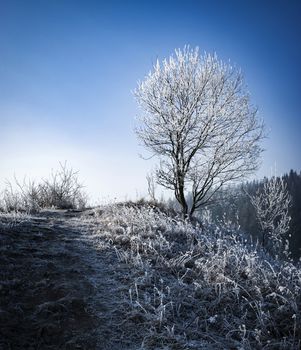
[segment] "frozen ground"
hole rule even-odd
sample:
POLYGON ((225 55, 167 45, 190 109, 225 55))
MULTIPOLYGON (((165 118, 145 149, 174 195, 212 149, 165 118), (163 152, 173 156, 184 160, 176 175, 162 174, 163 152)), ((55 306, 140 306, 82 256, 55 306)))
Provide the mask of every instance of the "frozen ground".
POLYGON ((128 340, 117 326, 123 319, 124 291, 120 282, 120 276, 126 274, 127 267, 119 264, 113 247, 99 243, 93 235, 93 224, 79 219, 81 213, 72 213, 65 211, 44 211, 36 216, 20 218, 12 225, 10 217, 2 217, 0 231, 1 247, 0 264, 1 268, 0 295, 0 349, 6 350, 13 349, 126 349, 128 340))
POLYGON ((248 245, 241 234, 230 227, 217 227, 209 223, 201 227, 182 220, 173 213, 161 211, 155 206, 124 203, 82 212, 57 210, 45 210, 33 216, 1 214, 0 222, 0 349, 56 349, 119 350, 123 349, 172 350, 244 350, 265 349, 298 350, 301 344, 301 270, 292 264, 274 260, 256 247, 248 245))

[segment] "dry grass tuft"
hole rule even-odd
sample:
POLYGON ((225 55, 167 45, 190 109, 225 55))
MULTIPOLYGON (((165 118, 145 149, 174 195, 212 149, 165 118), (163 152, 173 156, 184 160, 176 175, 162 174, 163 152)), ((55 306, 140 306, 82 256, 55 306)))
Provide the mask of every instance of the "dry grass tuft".
POLYGON ((171 216, 150 205, 132 205, 127 204, 106 206, 96 218, 103 233, 102 237, 114 246, 119 261, 130 267, 128 298, 129 307, 125 316, 126 322, 134 327, 138 324, 143 338, 142 348, 149 349, 273 349, 299 349, 301 336, 301 270, 291 263, 274 260, 256 247, 247 243, 240 233, 208 224, 201 228, 175 216, 171 216))

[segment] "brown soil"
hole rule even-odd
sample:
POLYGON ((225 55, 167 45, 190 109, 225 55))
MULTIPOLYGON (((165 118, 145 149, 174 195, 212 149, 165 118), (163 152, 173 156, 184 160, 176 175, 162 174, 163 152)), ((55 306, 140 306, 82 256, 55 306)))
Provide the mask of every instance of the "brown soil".
POLYGON ((63 211, 45 211, 38 215, 28 218, 19 224, 10 226, 4 223, 5 219, 0 217, 0 267, 0 349, 90 349, 134 349, 133 340, 128 339, 118 328, 123 322, 124 308, 126 308, 125 297, 126 289, 120 281, 121 277, 125 275, 127 267, 119 265, 114 250, 108 245, 98 242, 93 234, 96 228, 92 221, 81 220, 82 213, 63 211))

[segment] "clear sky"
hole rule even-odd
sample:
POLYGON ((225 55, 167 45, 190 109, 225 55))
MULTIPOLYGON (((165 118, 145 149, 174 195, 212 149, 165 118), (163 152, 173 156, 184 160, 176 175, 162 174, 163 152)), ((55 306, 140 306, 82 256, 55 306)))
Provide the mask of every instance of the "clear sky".
POLYGON ((37 177, 46 176, 58 163, 66 161, 80 172, 80 176, 94 199, 133 198, 145 194, 146 183, 145 174, 153 165, 138 156, 143 152, 133 131, 134 119, 139 112, 131 92, 149 71, 157 58, 162 59, 172 54, 175 48, 181 48, 187 44, 200 47, 200 51, 215 52, 223 60, 230 60, 242 68, 254 104, 259 107, 259 114, 264 118, 270 136, 264 143, 265 151, 261 168, 257 176, 269 175, 276 162, 278 174, 291 170, 301 171, 301 117, 300 113, 301 89, 301 1, 286 0, 280 1, 232 1, 196 1, 192 0, 152 1, 31 0, 0 0, 0 186, 15 174, 20 178, 24 176, 37 177))

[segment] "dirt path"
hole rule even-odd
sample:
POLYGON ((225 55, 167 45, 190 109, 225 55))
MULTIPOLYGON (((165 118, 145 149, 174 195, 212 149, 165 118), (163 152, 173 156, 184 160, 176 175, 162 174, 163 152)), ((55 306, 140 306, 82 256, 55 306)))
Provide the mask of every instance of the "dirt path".
POLYGON ((97 240, 93 223, 81 219, 80 213, 69 213, 65 211, 46 211, 12 228, 0 228, 0 349, 121 349, 134 348, 118 326, 123 323, 123 309, 126 305, 125 298, 127 287, 120 282, 124 275, 126 267, 119 265, 114 250, 97 240))

